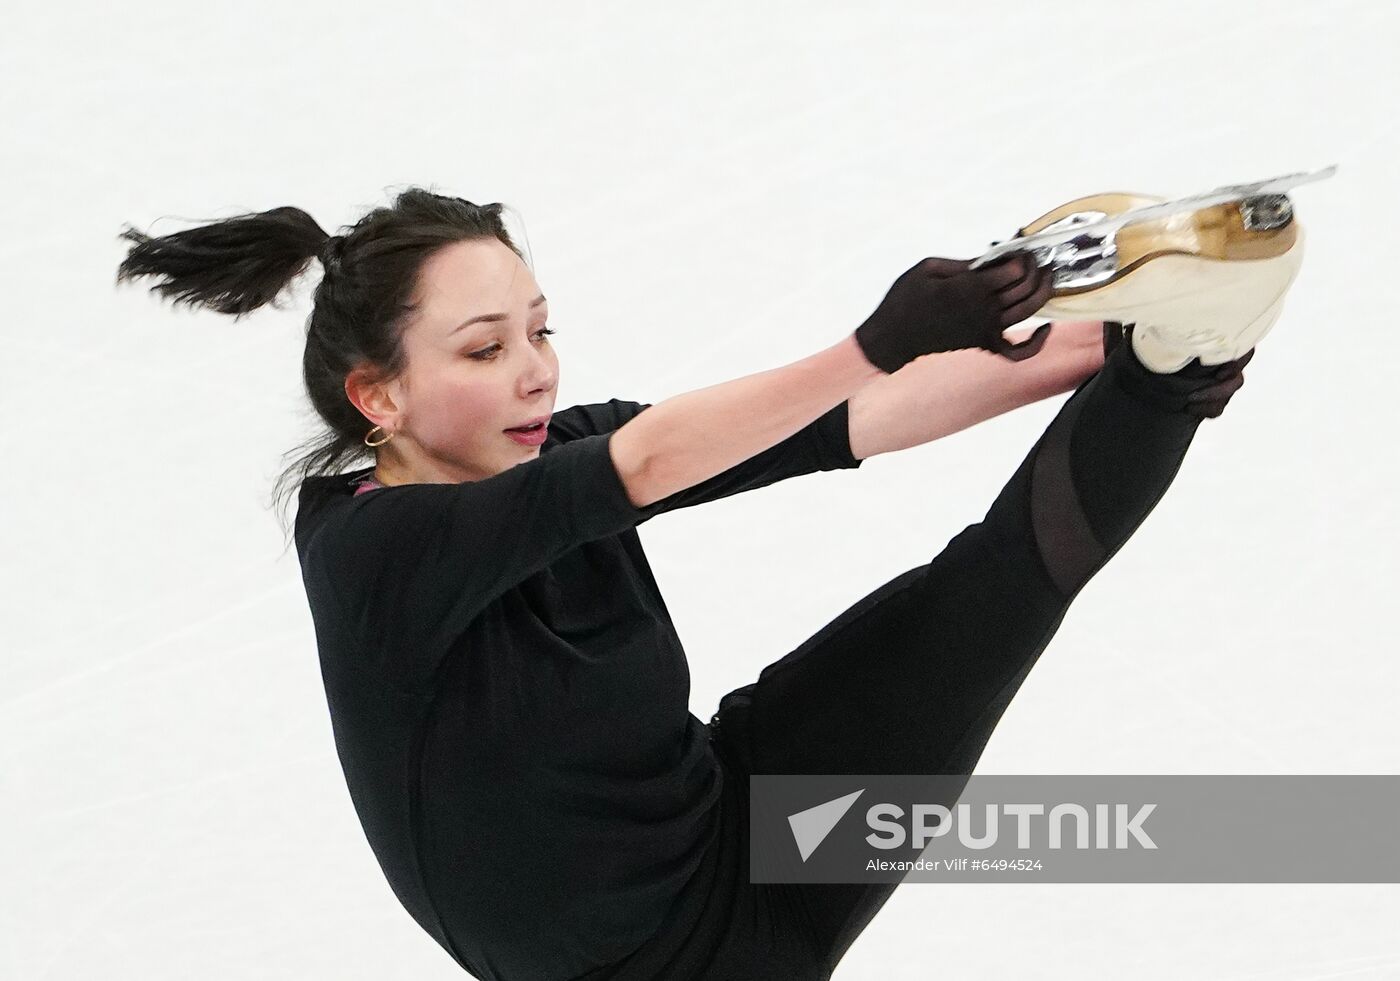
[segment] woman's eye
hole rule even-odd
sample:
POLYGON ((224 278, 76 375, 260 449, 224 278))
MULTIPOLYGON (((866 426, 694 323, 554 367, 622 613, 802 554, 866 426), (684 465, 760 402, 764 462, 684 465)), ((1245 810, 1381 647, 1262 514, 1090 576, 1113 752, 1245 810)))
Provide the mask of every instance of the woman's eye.
MULTIPOLYGON (((487 361, 494 360, 496 352, 500 349, 500 344, 494 344, 489 347, 476 352, 472 352, 468 356, 477 360, 487 361)), ((552 329, 546 327, 536 331, 536 336, 543 335, 552 335, 557 332, 552 329)))

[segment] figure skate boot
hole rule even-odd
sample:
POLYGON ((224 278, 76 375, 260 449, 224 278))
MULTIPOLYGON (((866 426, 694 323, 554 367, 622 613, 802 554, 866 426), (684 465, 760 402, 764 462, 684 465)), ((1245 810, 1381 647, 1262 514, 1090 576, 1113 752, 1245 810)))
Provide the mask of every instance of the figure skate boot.
POLYGON ((1130 340, 1138 359, 1153 372, 1174 373, 1197 357, 1204 366, 1235 360, 1251 350, 1277 321, 1302 259, 1305 235, 1284 189, 1334 174, 1336 165, 1311 174, 1295 174, 1253 184, 1231 186, 1173 201, 1143 194, 1115 192, 1082 197, 1044 214, 975 260, 974 268, 1010 251, 1030 251, 1041 266, 1053 266, 1054 288, 1049 301, 1035 315, 1058 319, 1099 319, 1136 324, 1130 340))

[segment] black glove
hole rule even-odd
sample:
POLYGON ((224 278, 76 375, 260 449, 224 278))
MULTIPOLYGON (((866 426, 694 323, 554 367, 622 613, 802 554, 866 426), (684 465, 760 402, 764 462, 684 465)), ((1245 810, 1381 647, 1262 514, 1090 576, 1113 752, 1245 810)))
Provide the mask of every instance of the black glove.
POLYGON ((869 362, 889 374, 922 355, 978 347, 1017 362, 1038 354, 1050 332, 1050 324, 1041 325, 1028 339, 1013 345, 1003 337, 1003 331, 1032 315, 1048 302, 1054 283, 1051 269, 1037 266, 1033 257, 1024 253, 1011 253, 991 264, 970 271, 971 261, 929 257, 899 276, 875 312, 855 330, 855 338, 869 362))
MULTIPOLYGON (((1119 383, 1142 400, 1168 411, 1181 412, 1201 418, 1217 418, 1222 414, 1232 397, 1244 385, 1244 369, 1253 357, 1256 349, 1252 348, 1238 359, 1215 365, 1204 365, 1195 357, 1175 373, 1154 373, 1140 363, 1130 349, 1121 353, 1124 369, 1119 374, 1119 383)), ((1131 347, 1131 337, 1136 324, 1115 324, 1120 337, 1108 351, 1108 356, 1113 356, 1113 349, 1121 345, 1131 347)), ((1106 347, 1109 347, 1108 327, 1106 322, 1106 347)))

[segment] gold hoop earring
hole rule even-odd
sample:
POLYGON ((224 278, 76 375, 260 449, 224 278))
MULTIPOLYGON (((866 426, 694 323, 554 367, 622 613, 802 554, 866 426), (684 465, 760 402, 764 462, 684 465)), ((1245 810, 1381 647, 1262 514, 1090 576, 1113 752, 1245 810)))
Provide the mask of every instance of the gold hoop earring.
POLYGON ((370 441, 370 437, 375 430, 382 430, 382 426, 376 425, 365 435, 364 440, 365 445, 372 447, 376 447, 388 442, 395 435, 391 432, 388 432, 383 439, 373 442, 370 441))

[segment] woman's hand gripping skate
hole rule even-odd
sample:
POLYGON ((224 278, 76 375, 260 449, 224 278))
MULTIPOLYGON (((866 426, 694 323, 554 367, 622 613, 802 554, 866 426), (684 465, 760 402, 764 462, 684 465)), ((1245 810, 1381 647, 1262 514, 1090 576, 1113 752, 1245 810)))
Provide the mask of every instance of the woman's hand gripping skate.
POLYGON ((1216 365, 1202 365, 1198 356, 1173 373, 1160 373, 1151 371, 1141 364, 1131 350, 1131 338, 1136 325, 1105 321, 1105 338, 1106 358, 1114 355, 1116 347, 1123 346, 1129 348, 1118 355, 1125 365, 1119 376, 1121 384, 1143 400, 1167 411, 1181 412, 1201 418, 1217 418, 1222 414, 1232 397, 1244 384, 1244 369, 1254 356, 1256 348, 1252 348, 1239 358, 1216 365), (1114 328, 1115 337, 1110 334, 1109 327, 1114 328))
POLYGON ((889 374, 922 355, 978 347, 1017 362, 1038 354, 1050 334, 1051 324, 1040 325, 1028 339, 1014 344, 1007 341, 1002 332, 1037 312, 1049 300, 1053 287, 1052 269, 1037 266, 1033 256, 1015 252, 994 263, 970 271, 971 261, 932 257, 926 258, 899 277, 875 312, 855 330, 855 338, 869 362, 889 374))

